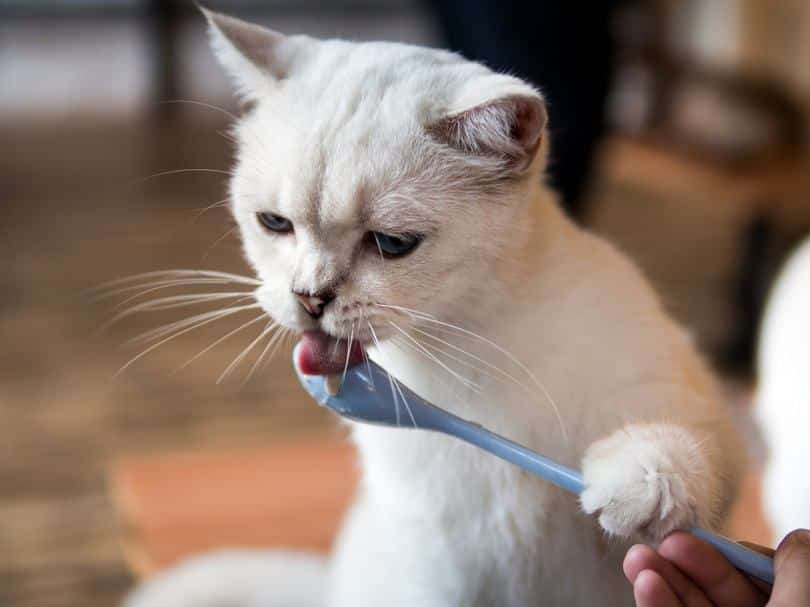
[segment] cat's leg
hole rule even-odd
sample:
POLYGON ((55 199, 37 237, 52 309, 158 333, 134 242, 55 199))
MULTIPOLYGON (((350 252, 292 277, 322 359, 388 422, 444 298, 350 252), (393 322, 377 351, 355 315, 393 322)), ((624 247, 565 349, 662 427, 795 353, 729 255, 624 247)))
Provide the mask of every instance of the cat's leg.
POLYGON ((582 508, 588 513, 598 513, 601 526, 610 534, 621 537, 639 535, 645 539, 659 540, 674 529, 687 529, 696 525, 708 527, 715 526, 725 506, 724 497, 729 495, 728 476, 734 472, 721 469, 723 458, 717 457, 718 443, 712 436, 696 435, 692 430, 673 424, 656 423, 629 425, 594 443, 588 448, 583 459, 582 470, 586 488, 581 497, 582 508))
POLYGON ((141 585, 126 598, 122 607, 322 607, 326 575, 326 557, 312 554, 276 551, 245 551, 220 551, 189 559, 174 567, 157 575, 141 585))

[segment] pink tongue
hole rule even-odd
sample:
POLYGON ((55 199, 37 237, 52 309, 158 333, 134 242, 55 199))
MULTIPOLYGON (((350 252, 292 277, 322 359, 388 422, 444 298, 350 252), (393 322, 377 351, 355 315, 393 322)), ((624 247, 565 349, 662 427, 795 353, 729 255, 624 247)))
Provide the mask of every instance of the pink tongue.
MULTIPOLYGON (((347 340, 338 340, 320 331, 308 331, 302 334, 296 362, 301 372, 308 375, 323 375, 334 374, 342 372, 346 365, 347 355, 347 340)), ((354 366, 363 360, 363 347, 355 341, 348 355, 348 367, 354 366)))

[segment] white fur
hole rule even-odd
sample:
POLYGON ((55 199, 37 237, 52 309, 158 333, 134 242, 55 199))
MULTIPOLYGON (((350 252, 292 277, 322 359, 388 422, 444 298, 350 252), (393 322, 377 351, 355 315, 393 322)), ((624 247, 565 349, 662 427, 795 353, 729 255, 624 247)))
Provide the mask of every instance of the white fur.
POLYGON ((265 596, 272 596, 270 604, 291 605, 303 607, 317 607, 323 604, 326 562, 322 557, 300 553, 279 551, 272 554, 245 550, 232 550, 219 552, 190 559, 166 573, 161 574, 139 587, 127 597, 122 607, 170 605, 184 605, 198 607, 260 607, 266 603, 265 596), (288 582, 293 577, 296 583, 288 582))
MULTIPOLYGON (((564 217, 540 179, 546 156, 545 136, 537 152, 536 137, 545 121, 540 95, 525 83, 445 52, 384 43, 363 44, 295 39, 299 60, 285 63, 285 77, 259 88, 256 107, 238 124, 238 161, 232 185, 233 212, 241 228, 246 254, 263 283, 256 298, 278 322, 300 331, 317 325, 299 307, 290 288, 316 291, 329 285, 338 293, 319 324, 332 335, 370 340, 372 332, 358 321, 363 314, 383 343, 370 354, 397 378, 430 401, 567 464, 583 468, 588 489, 583 499, 586 515, 576 499, 498 459, 446 436, 354 424, 353 433, 363 468, 363 485, 335 546, 324 604, 333 607, 484 605, 488 606, 629 604, 632 595, 619 567, 628 536, 642 535, 657 539, 672 528, 716 524, 731 499, 737 474, 735 441, 711 379, 684 334, 672 323, 635 267, 605 242, 578 229, 564 217), (491 367, 462 364, 444 355, 445 370, 400 343, 396 326, 413 329, 412 318, 377 304, 403 305, 475 332, 511 351, 513 359, 470 335, 438 332, 447 353, 458 347, 502 369, 520 383, 495 381, 491 367), (362 239, 368 230, 424 234, 422 245, 404 259, 384 259, 362 239), (464 143, 428 136, 432 124, 470 110, 473 121, 463 124, 464 143), (257 211, 280 213, 294 222, 295 234, 268 234, 256 222, 257 211), (513 99, 534 104, 530 112, 506 114, 513 99), (532 123, 502 128, 517 116, 532 123), (476 384, 459 382, 447 369, 476 384), (527 162, 510 162, 524 152, 527 162)), ((231 51, 240 47, 240 28, 213 18, 213 28, 224 27, 232 48, 218 56, 231 73, 244 69, 231 51)), ((201 604, 168 599, 175 575, 158 581, 153 602, 133 602, 136 607, 182 607, 201 604)), ((437 332, 441 325, 425 323, 422 329, 437 332)), ((277 33, 267 37, 278 50, 277 33)))
POLYGON ((810 527, 810 251, 810 239, 792 256, 779 277, 771 293, 762 327, 759 348, 757 414, 769 452, 764 476, 763 497, 765 512, 772 525, 776 542, 793 529, 810 527))

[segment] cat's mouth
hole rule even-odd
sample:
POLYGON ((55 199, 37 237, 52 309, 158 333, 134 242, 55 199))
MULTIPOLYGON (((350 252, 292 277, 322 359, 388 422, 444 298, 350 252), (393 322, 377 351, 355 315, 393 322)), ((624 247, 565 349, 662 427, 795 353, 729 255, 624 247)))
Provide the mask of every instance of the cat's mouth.
POLYGON ((362 362, 364 355, 363 345, 357 340, 353 341, 349 350, 347 340, 336 338, 320 330, 309 330, 302 333, 296 363, 301 372, 310 375, 328 375, 342 372, 348 366, 352 366, 362 362))

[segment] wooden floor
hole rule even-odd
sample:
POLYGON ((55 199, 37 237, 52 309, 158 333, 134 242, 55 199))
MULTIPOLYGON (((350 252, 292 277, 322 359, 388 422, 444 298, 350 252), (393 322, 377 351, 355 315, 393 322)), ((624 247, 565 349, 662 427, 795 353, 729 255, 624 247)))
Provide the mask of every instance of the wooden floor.
POLYGON ((275 440, 321 433, 334 422, 304 397, 291 372, 287 349, 248 383, 241 385, 249 364, 239 368, 231 380, 216 385, 216 378, 258 331, 259 324, 237 335, 178 373, 177 367, 237 324, 223 321, 169 343, 115 375, 138 350, 121 346, 139 332, 182 317, 183 311, 129 319, 100 334, 98 329, 114 314, 113 302, 92 302, 84 290, 114 278, 158 269, 206 268, 246 273, 226 212, 219 208, 200 214, 198 210, 223 198, 225 176, 214 172, 168 175, 141 182, 135 180, 156 172, 184 168, 224 169, 228 163, 226 142, 214 134, 219 124, 193 125, 154 137, 138 128, 102 127, 80 130, 4 128, 0 133, 5 148, 0 157, 0 194, 2 218, 0 240, 0 412, 0 602, 3 607, 114 606, 132 580, 122 561, 114 515, 105 488, 105 472, 109 463, 122 454, 267 444, 275 440))
POLYGON ((230 381, 215 385, 217 376, 256 333, 247 329, 177 374, 177 367, 236 324, 225 321, 186 335, 136 362, 118 377, 115 372, 139 350, 123 347, 126 340, 145 330, 182 317, 184 311, 131 319, 99 334, 98 329, 113 314, 113 302, 91 302, 84 289, 114 278, 150 270, 191 267, 245 272, 234 235, 219 240, 232 226, 221 208, 200 215, 196 210, 223 198, 224 175, 206 173, 164 176, 137 185, 134 180, 158 171, 179 168, 223 168, 227 166, 227 145, 211 125, 154 140, 138 130, 100 129, 90 132, 9 130, 0 133, 5 148, 0 157, 0 336, 0 547, 0 605, 7 607, 114 606, 132 580, 121 559, 116 524, 105 486, 105 469, 113 459, 125 453, 267 444, 276 439, 322 432, 332 422, 304 398, 291 372, 286 351, 247 384, 241 385, 248 366, 239 367, 230 381))

